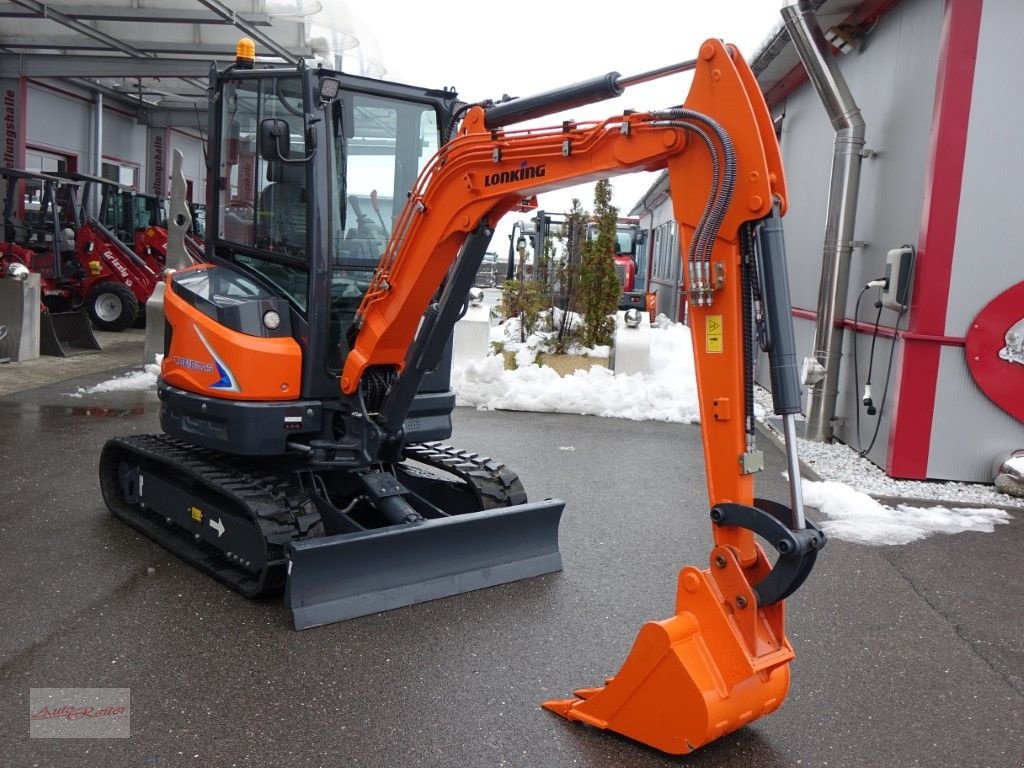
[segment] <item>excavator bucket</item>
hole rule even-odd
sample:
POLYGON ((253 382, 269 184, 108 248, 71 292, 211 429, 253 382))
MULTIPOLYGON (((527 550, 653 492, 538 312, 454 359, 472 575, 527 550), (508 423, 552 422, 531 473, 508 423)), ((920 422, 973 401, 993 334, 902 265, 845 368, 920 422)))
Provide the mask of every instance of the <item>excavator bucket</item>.
POLYGON ((295 542, 288 545, 289 572, 286 589, 286 603, 292 612, 295 629, 303 629, 559 571, 562 567, 558 544, 558 527, 565 503, 556 499, 537 502, 295 542))
POLYGON ((758 609, 757 598, 743 578, 734 555, 722 546, 713 552, 711 569, 703 571, 689 566, 680 571, 676 615, 666 620, 649 622, 642 627, 621 670, 602 687, 577 690, 574 699, 547 701, 542 706, 568 719, 611 730, 671 754, 686 754, 773 711, 782 704, 789 686, 789 662, 795 655, 782 630, 782 603, 758 609))
POLYGON ((101 347, 94 335, 88 315, 83 309, 75 312, 52 313, 43 311, 40 318, 40 353, 47 356, 70 357, 100 351, 101 347))

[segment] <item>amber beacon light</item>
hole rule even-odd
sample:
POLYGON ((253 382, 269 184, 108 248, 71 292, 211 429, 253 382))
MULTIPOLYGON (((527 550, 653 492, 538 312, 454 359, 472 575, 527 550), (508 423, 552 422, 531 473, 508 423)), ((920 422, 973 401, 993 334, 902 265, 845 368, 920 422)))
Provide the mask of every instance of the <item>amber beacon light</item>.
POLYGON ((253 68, 255 61, 255 44, 253 40, 244 36, 238 42, 236 46, 236 67, 240 68, 249 69, 253 68))

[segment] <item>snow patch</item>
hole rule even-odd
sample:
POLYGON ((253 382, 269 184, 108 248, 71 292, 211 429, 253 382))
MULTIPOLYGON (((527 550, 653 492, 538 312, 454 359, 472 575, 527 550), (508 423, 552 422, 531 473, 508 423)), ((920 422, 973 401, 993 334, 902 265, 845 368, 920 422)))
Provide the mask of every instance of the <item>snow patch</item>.
POLYGON ((1007 470, 1014 472, 1019 476, 1024 477, 1024 455, 1017 455, 1019 456, 1014 456, 1004 462, 1003 467, 1007 470))
MULTIPOLYGON (((880 468, 852 447, 840 442, 822 443, 798 437, 798 450, 801 461, 822 480, 844 483, 870 495, 932 500, 953 506, 963 503, 997 507, 1014 506, 1024 507, 1024 498, 1018 498, 997 492, 992 485, 951 481, 932 481, 898 480, 890 477, 880 468)), ((768 418, 772 409, 771 393, 755 385, 755 412, 761 420, 768 418)), ((767 420, 764 424, 782 439, 781 433, 767 420)))
POLYGON ((831 538, 868 545, 899 545, 922 539, 936 533, 950 534, 971 531, 992 533, 996 524, 1007 524, 1012 517, 1005 510, 990 508, 948 508, 943 506, 915 507, 903 504, 891 507, 882 504, 864 493, 838 481, 813 481, 801 479, 805 503, 817 509, 828 518, 821 523, 822 530, 831 538))
POLYGON ((158 354, 154 363, 144 365, 142 369, 129 372, 87 388, 79 387, 75 393, 64 393, 70 397, 80 398, 85 395, 124 391, 142 391, 155 388, 160 373, 163 354, 158 354))
MULTIPOLYGON (((543 339, 533 336, 515 352, 521 367, 506 372, 502 356, 491 356, 479 361, 454 361, 452 384, 459 405, 473 406, 481 410, 516 410, 565 413, 643 420, 689 423, 699 423, 699 411, 689 329, 685 326, 675 324, 652 330, 652 374, 616 375, 607 368, 596 366, 561 378, 553 369, 532 364, 543 339)), ((608 356, 607 346, 585 350, 590 357, 608 356)), ((517 332, 515 328, 504 330, 505 338, 517 332)))

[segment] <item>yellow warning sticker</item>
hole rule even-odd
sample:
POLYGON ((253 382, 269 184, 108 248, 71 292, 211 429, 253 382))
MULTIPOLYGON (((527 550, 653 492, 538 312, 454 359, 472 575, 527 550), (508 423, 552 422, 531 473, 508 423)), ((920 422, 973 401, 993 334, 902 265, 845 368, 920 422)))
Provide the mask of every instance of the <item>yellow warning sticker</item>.
POLYGON ((722 353, 724 350, 723 335, 723 315, 708 315, 706 318, 706 353, 722 353))
POLYGON ((201 510, 197 507, 193 506, 190 510, 191 514, 193 520, 197 522, 201 522, 203 518, 203 514, 201 510))

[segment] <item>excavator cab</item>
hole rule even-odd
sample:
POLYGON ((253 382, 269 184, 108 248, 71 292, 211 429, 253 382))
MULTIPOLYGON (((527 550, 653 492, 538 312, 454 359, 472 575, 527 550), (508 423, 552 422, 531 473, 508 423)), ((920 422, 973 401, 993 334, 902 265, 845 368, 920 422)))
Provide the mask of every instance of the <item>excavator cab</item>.
POLYGON ((163 435, 110 441, 101 459, 101 484, 112 512, 206 572, 250 596, 283 589, 298 629, 559 570, 558 527, 563 504, 553 500, 530 504, 517 475, 499 461, 447 446, 455 397, 449 386, 451 355, 450 332, 408 368, 400 386, 409 396, 391 423, 381 422, 381 402, 400 384, 394 371, 373 371, 353 394, 344 393, 339 380, 354 338, 356 316, 394 227, 393 200, 404 200, 424 165, 437 153, 458 102, 455 93, 384 82, 301 66, 288 70, 235 68, 212 76, 205 262, 169 275, 163 304, 168 327, 159 389, 163 435))
MULTIPOLYGON (((392 222, 391 200, 404 198, 426 161, 438 151, 442 124, 449 119, 456 101, 454 92, 436 92, 300 67, 290 71, 233 72, 217 82, 225 100, 221 119, 210 128, 217 146, 219 188, 211 189, 207 205, 210 239, 216 256, 263 285, 286 302, 294 337, 308 339, 301 365, 301 398, 332 401, 339 397, 338 375, 346 358, 352 321, 382 254, 392 222)), ((437 375, 423 386, 405 429, 405 442, 445 439, 450 435, 450 413, 455 398, 448 390, 447 364, 438 364, 437 375)))

